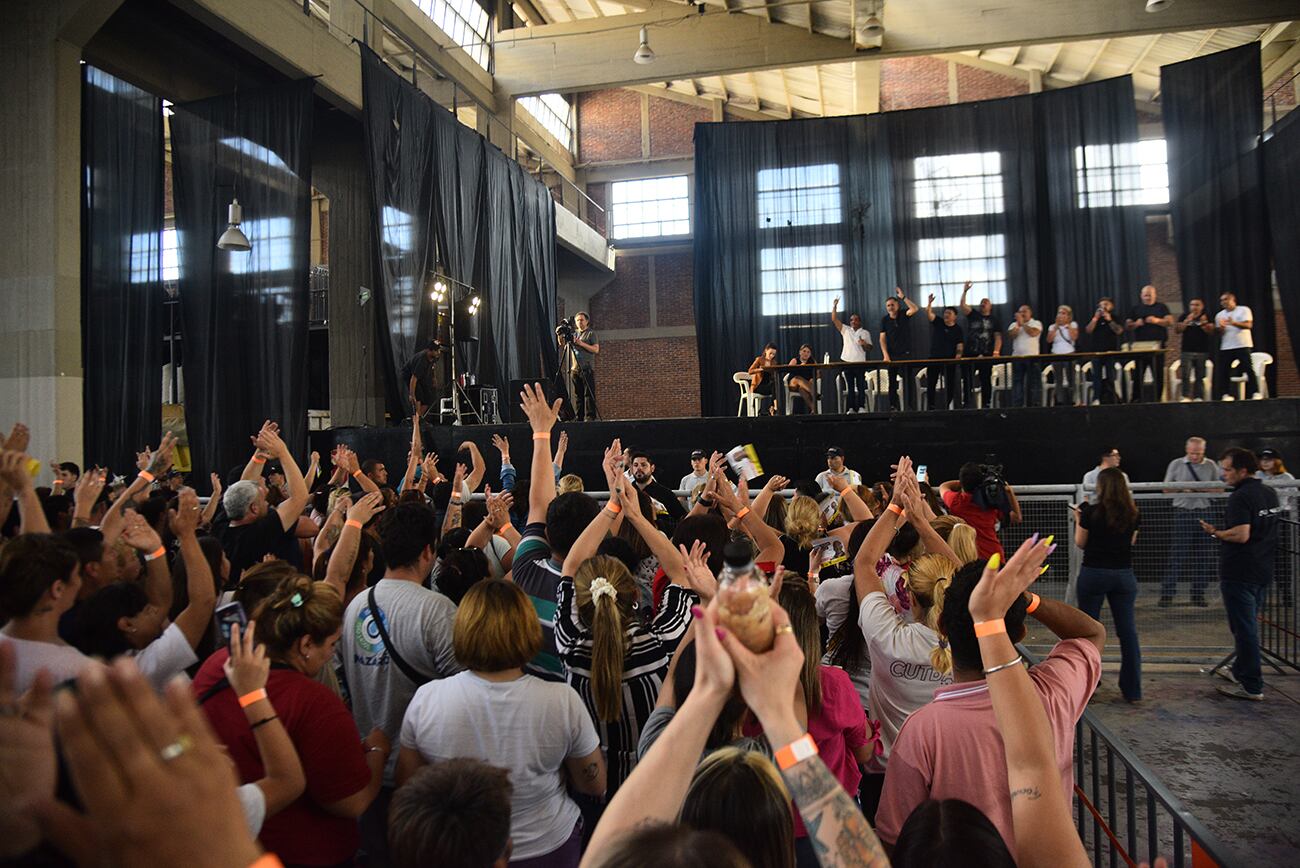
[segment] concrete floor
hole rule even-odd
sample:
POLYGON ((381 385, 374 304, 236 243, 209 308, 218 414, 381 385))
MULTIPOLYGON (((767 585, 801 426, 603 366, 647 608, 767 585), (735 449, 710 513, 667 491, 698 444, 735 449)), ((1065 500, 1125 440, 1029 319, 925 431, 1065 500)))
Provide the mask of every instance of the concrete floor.
POLYGON ((1219 679, 1187 666, 1149 666, 1143 672, 1144 701, 1130 705, 1122 700, 1116 683, 1118 666, 1108 665, 1090 707, 1091 712, 1129 746, 1195 818, 1217 836, 1230 856, 1220 868, 1246 868, 1300 865, 1300 721, 1300 673, 1290 670, 1282 676, 1265 667, 1266 701, 1255 703, 1227 698, 1214 691, 1219 679))

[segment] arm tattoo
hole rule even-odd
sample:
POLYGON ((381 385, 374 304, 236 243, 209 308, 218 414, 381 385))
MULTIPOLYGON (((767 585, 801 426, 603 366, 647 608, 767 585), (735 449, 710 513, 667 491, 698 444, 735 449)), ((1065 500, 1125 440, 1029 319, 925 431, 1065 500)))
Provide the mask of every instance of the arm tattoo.
POLYGON ((1010 797, 1013 802, 1018 796, 1024 796, 1031 800, 1038 800, 1041 796, 1041 791, 1036 787, 1023 787, 1011 791, 1010 797))
POLYGON ((598 777, 599 771, 599 762, 592 762, 583 767, 583 775, 587 781, 592 781, 598 777))
POLYGON ((852 866, 887 868, 889 861, 868 821, 819 757, 813 756, 782 773, 806 826, 822 868, 836 868, 852 866))

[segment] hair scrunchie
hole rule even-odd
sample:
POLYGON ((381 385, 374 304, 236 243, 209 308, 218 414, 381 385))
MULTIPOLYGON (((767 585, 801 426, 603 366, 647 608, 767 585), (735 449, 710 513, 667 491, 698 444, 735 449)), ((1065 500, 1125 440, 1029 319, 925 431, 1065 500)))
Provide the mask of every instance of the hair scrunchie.
POLYGON ((596 577, 591 583, 590 592, 593 604, 597 603, 602 597, 607 596, 613 600, 617 600, 617 592, 613 584, 604 577, 596 577))

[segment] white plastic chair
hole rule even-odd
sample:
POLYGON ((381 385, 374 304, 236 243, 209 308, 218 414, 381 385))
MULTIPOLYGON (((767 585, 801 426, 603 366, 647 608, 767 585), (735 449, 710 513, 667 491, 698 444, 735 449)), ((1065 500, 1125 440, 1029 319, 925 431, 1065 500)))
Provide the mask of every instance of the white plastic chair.
POLYGON ((994 363, 991 373, 990 381, 991 395, 986 406, 992 408, 998 405, 998 395, 1005 397, 1010 390, 1009 363, 994 363))
POLYGON ((1046 407, 1055 402, 1055 369, 1051 363, 1046 363, 1040 373, 1040 405, 1046 407))
POLYGON ((762 402, 765 397, 752 391, 751 384, 751 375, 746 372, 738 372, 733 375, 733 382, 739 386, 740 396, 737 415, 754 417, 759 415, 762 402))
POLYGON ((928 390, 926 386, 928 382, 928 369, 924 367, 917 369, 913 375, 916 399, 917 409, 922 411, 930 409, 929 402, 928 390))
MULTIPOLYGON (((875 368, 866 371, 864 376, 867 386, 867 408, 872 411, 888 409, 889 382, 890 372, 887 368, 875 368)), ((901 379, 897 386, 901 390, 901 379)))
MULTIPOLYGON (((1267 399, 1269 396, 1266 378, 1266 368, 1275 361, 1270 353, 1259 351, 1251 352, 1251 362, 1258 390, 1250 398, 1257 399, 1267 399)), ((1237 400, 1246 400, 1245 390, 1248 377, 1244 373, 1229 378, 1232 383, 1236 384, 1237 400)))
MULTIPOLYGON (((785 387, 785 396, 784 405, 785 415, 789 416, 794 415, 794 404, 796 397, 800 397, 790 386, 791 373, 783 376, 783 383, 785 387)), ((822 397, 820 389, 817 386, 817 381, 816 374, 805 378, 814 384, 816 404, 815 408, 812 408, 815 413, 820 414, 822 405, 822 397)))

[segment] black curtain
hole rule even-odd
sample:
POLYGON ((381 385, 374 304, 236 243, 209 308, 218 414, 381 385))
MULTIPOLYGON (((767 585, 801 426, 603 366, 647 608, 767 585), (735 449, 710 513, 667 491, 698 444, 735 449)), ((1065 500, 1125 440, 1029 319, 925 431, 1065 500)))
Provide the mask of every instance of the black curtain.
POLYGON ((162 283, 163 185, 163 120, 161 99, 90 65, 84 65, 82 89, 82 328, 85 462, 121 473, 133 468, 135 451, 158 440, 161 424, 164 296, 162 283))
MULTIPOLYGON (((1275 275, 1289 334, 1294 336, 1293 345, 1300 339, 1300 242, 1300 156, 1300 113, 1294 110, 1273 128, 1271 136, 1263 143, 1264 172, 1275 275)), ((1300 367, 1300 356, 1296 361, 1300 367)))
POLYGON ((1269 279, 1268 238, 1259 145, 1263 114, 1260 48, 1258 42, 1161 68, 1161 104, 1168 151, 1171 209, 1179 274, 1185 298, 1201 297, 1211 311, 1217 310, 1218 293, 1231 288, 1240 303, 1252 308, 1254 349, 1273 353, 1274 339, 1274 313, 1269 279))
POLYGON ((696 126, 694 261, 696 331, 701 370, 701 396, 704 415, 734 413, 735 391, 730 374, 745 369, 768 341, 779 344, 782 363, 796 354, 801 343, 810 343, 818 360, 826 353, 838 360, 843 341, 828 325, 832 301, 839 297, 842 320, 857 312, 871 330, 869 311, 882 304, 884 288, 893 286, 895 270, 891 223, 889 155, 885 128, 871 119, 857 117, 735 124, 700 124, 696 126))
POLYGON ((477 294, 482 301, 476 324, 457 314, 458 371, 473 372, 481 382, 506 387, 511 379, 554 375, 557 355, 552 334, 556 304, 554 203, 544 185, 415 87, 392 71, 375 53, 362 47, 362 60, 365 126, 377 249, 376 314, 384 339, 377 355, 386 378, 389 412, 401 416, 406 387, 398 382, 398 370, 438 328, 430 292, 433 276, 438 271, 473 288, 459 292, 458 299, 477 294), (478 342, 462 340, 477 330, 478 342))
MULTIPOLYGON (((1082 195, 1094 187, 1114 186, 1133 176, 1137 128, 1131 79, 1126 77, 1066 91, 860 117, 736 124, 702 124, 696 126, 695 300, 703 411, 707 415, 733 414, 736 397, 730 374, 745 368, 767 341, 777 342, 784 362, 806 341, 818 356, 840 357, 841 339, 828 325, 831 300, 841 298, 841 319, 858 312, 877 345, 885 299, 900 285, 921 308, 933 293, 936 307, 957 304, 964 281, 974 280, 970 303, 989 296, 1004 327, 1014 306, 1028 302, 1040 319, 1050 322, 1058 304, 1070 304, 1081 318, 1103 294, 1117 296, 1122 308, 1148 277, 1143 206, 1131 198, 1082 195)), ((927 355, 930 334, 924 313, 912 317, 914 358, 927 355)))
POLYGON ((225 470, 247 459, 249 440, 266 418, 278 421, 285 442, 301 462, 305 461, 307 413, 311 165, 313 82, 309 79, 263 90, 249 91, 176 106, 171 122, 176 223, 180 240, 180 298, 185 349, 186 417, 196 474, 225 470), (243 230, 253 246, 250 252, 228 252, 216 248, 232 195, 243 205, 243 230))

